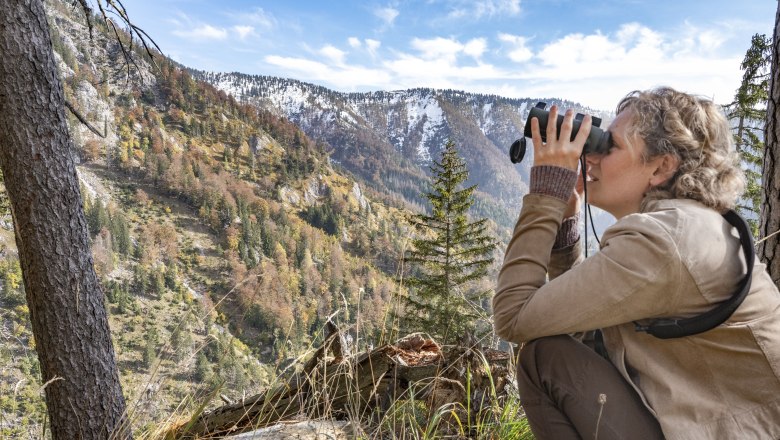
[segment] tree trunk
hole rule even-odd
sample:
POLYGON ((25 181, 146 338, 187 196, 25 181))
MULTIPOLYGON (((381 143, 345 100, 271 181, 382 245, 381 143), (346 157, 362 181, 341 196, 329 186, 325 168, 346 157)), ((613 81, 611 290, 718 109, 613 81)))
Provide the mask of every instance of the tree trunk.
POLYGON ((767 105, 767 122, 765 130, 765 145, 762 176, 763 188, 763 200, 761 212, 760 231, 760 238, 769 237, 764 241, 758 245, 758 254, 762 261, 766 263, 769 274, 777 285, 780 280, 780 234, 773 234, 780 229, 780 163, 776 163, 780 156, 780 100, 780 28, 780 4, 779 2, 776 18, 773 41, 771 73, 769 89, 769 97, 767 105))
POLYGON ((88 234, 65 115, 63 89, 58 77, 42 0, 6 0, 0 9, 0 162, 11 204, 17 244, 32 326, 43 379, 52 435, 56 439, 84 439, 126 438, 131 435, 125 425, 125 403, 121 390, 102 292, 93 267, 88 234))

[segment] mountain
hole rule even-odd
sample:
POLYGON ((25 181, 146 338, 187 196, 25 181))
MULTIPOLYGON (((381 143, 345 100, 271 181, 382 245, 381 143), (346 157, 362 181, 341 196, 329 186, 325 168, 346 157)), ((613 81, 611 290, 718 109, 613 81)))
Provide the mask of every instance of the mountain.
MULTIPOLYGON (((66 100, 104 136, 97 136, 68 112, 69 125, 90 233, 94 266, 104 289, 121 379, 135 426, 151 426, 210 405, 217 392, 235 401, 269 384, 317 342, 325 321, 336 321, 354 342, 353 350, 390 341, 399 330, 390 310, 408 291, 402 281, 409 271, 401 263, 413 232, 407 221, 410 211, 424 209, 422 194, 428 183, 427 166, 450 137, 457 143, 471 170, 471 183, 479 185, 474 213, 492 218, 496 240, 504 240, 524 190, 529 161, 515 168, 507 159, 506 147, 518 134, 531 101, 426 89, 346 95, 290 79, 194 72, 157 53, 153 61, 137 44, 127 50, 133 62, 127 62, 113 32, 128 42, 128 36, 97 19, 91 37, 80 8, 67 1, 49 0, 46 4, 52 42, 66 100)), ((36 437, 45 419, 39 368, 10 215, 0 190, 0 366, 0 436, 36 437)), ((494 278, 487 277, 476 289, 491 289, 494 278)), ((502 259, 497 249, 495 272, 502 259)))
MULTIPOLYGON (((452 139, 467 162, 470 172, 469 184, 479 185, 473 215, 491 218, 501 226, 511 227, 516 219, 520 197, 526 192, 531 161, 530 156, 521 164, 513 165, 508 158, 508 146, 521 135, 529 111, 540 99, 516 99, 451 90, 439 90, 423 88, 399 91, 356 93, 342 93, 296 80, 236 73, 222 73, 191 71, 193 76, 210 83, 238 100, 289 118, 313 139, 327 144, 333 161, 381 193, 400 196, 405 202, 420 206, 422 193, 425 189, 429 163, 436 158, 448 139, 452 139)), ((602 117, 610 116, 568 101, 549 99, 542 101, 602 117)))
MULTIPOLYGON (((157 53, 152 61, 139 45, 125 45, 133 61, 128 64, 109 24, 95 18, 92 38, 80 7, 65 1, 51 0, 46 3, 50 33, 65 97, 75 110, 104 136, 96 135, 69 112, 67 116, 90 234, 94 267, 103 286, 120 376, 134 426, 142 427, 177 418, 211 402, 217 392, 236 401, 267 386, 318 341, 325 321, 336 322, 354 342, 354 349, 388 341, 393 329, 389 309, 407 290, 400 282, 399 264, 410 235, 406 212, 377 200, 369 187, 331 164, 326 145, 311 139, 286 117, 242 103, 192 76, 178 64, 157 53)), ((0 437, 38 437, 45 419, 40 372, 8 206, 0 190, 0 366, 0 437)))

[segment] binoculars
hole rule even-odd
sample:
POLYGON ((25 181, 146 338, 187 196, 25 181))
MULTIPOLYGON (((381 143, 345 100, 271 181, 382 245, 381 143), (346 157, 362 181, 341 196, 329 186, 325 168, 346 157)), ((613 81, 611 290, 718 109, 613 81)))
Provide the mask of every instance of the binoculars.
MULTIPOLYGON (((522 161, 526 152, 526 138, 532 138, 531 125, 531 121, 535 116, 538 120, 542 142, 546 142, 546 132, 549 116, 549 111, 545 110, 547 104, 543 102, 538 102, 530 111, 525 124, 524 131, 524 137, 516 140, 510 147, 509 154, 512 163, 518 163, 522 161)), ((583 155, 593 153, 598 153, 602 154, 608 152, 610 141, 610 132, 600 129, 601 119, 594 116, 592 119, 592 125, 591 130, 583 149, 583 155)), ((571 140, 574 140, 578 132, 585 114, 577 113, 574 119, 571 135, 571 140)), ((556 123, 557 134, 560 135, 561 127, 565 116, 558 114, 556 123)))

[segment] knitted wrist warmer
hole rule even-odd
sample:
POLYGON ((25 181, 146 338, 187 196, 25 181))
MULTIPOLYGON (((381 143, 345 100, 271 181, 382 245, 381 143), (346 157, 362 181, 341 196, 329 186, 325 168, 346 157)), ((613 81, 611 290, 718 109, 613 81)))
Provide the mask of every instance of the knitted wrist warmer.
POLYGON ((577 242, 580 238, 579 221, 580 215, 578 211, 574 216, 564 219, 557 233, 555 241, 553 245, 553 250, 565 248, 570 246, 577 242))
POLYGON ((577 172, 567 168, 549 165, 535 166, 531 168, 530 179, 530 193, 541 194, 552 196, 564 201, 568 201, 576 184, 577 172))

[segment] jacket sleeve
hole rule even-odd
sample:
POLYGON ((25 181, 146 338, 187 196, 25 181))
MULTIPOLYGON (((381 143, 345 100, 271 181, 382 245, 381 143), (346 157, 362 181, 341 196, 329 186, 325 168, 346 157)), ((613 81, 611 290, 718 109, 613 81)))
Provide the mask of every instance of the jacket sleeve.
POLYGON ((578 264, 583 260, 582 251, 582 244, 579 238, 576 242, 569 246, 559 249, 553 249, 551 252, 550 261, 548 269, 548 277, 551 281, 567 271, 572 267, 578 264))
POLYGON ((580 239, 579 222, 580 217, 578 213, 571 217, 563 219, 552 248, 548 270, 548 279, 552 280, 572 267, 582 261, 582 247, 580 239))
POLYGON ((614 225, 604 234, 601 251, 578 264, 551 281, 545 282, 550 262, 550 249, 566 204, 558 199, 538 194, 530 194, 524 197, 523 208, 506 252, 503 266, 499 274, 497 290, 493 300, 494 322, 496 333, 507 341, 522 342, 545 336, 574 333, 621 324, 639 319, 665 316, 673 309, 678 299, 683 266, 672 236, 658 223, 649 216, 640 214, 627 216, 614 225))

